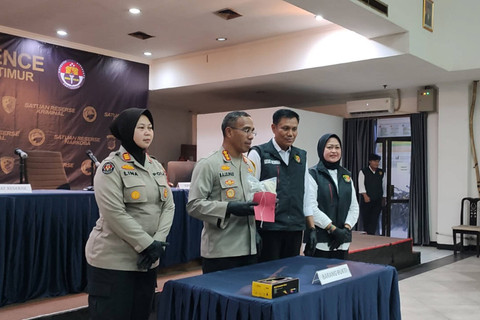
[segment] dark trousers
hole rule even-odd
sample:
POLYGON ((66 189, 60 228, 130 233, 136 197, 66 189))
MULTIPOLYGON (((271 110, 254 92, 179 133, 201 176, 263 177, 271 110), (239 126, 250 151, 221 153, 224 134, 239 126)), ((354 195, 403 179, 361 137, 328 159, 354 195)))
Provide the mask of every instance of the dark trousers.
POLYGON ((202 258, 202 271, 204 274, 207 273, 223 270, 237 267, 249 265, 257 263, 257 255, 249 255, 245 256, 232 257, 218 258, 202 258))
POLYGON ((314 255, 315 257, 333 259, 331 258, 346 260, 348 257, 348 251, 346 250, 325 251, 324 251, 316 249, 314 255))
POLYGON ((121 271, 97 268, 87 264, 87 277, 88 283, 87 287, 90 318, 92 320, 147 320, 152 310, 156 284, 156 269, 152 269, 146 272, 128 271, 121 271))
POLYGON ((265 230, 259 229, 259 233, 262 239, 262 248, 259 259, 259 262, 262 262, 291 257, 299 255, 301 247, 303 231, 275 231, 265 230))
POLYGON ((363 229, 370 235, 374 235, 377 233, 379 216, 382 209, 382 199, 377 200, 373 200, 367 203, 361 198, 360 207, 360 214, 362 221, 363 225, 363 229))

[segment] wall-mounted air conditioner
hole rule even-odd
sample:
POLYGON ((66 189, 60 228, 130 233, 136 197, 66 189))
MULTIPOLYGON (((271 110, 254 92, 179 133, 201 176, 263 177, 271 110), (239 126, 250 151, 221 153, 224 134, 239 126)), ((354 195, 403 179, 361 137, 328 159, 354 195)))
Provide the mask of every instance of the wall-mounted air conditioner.
POLYGON ((347 112, 354 116, 377 116, 393 114, 394 110, 393 99, 389 97, 387 98, 381 98, 360 100, 348 101, 346 102, 346 106, 347 112))

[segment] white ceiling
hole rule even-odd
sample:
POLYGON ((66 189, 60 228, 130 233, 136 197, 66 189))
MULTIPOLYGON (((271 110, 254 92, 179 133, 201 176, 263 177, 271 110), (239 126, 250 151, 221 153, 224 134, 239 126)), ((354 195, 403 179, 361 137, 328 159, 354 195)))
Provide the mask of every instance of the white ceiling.
POLYGON ((31 1, 19 0, 1 0, 0 25, 56 38, 56 30, 64 28, 69 34, 66 40, 90 46, 130 55, 144 60, 143 51, 153 52, 151 59, 155 59, 198 51, 209 50, 316 27, 328 24, 326 21, 318 22, 306 11, 281 0, 137 0, 128 1, 122 0, 84 0, 76 1, 54 0, 31 1), (229 20, 223 19, 212 13, 229 7, 243 16, 229 20), (128 35, 139 30, 154 37, 147 40, 141 40, 128 35), (130 7, 140 8, 143 13, 135 16, 127 12, 130 7), (221 36, 229 38, 227 42, 217 42, 216 38, 221 36))
MULTIPOLYGON (((182 54, 219 48, 313 28, 332 27, 329 21, 316 21, 310 13, 287 2, 276 0, 135 0, 128 1, 108 0, 70 1, 60 0, 25 1, 18 0, 1 0, 0 26, 57 39, 56 29, 64 29, 70 34, 64 40, 78 44, 128 56, 137 61, 147 61, 142 52, 147 50, 153 53, 151 59, 155 59, 182 54), (212 12, 229 8, 241 14, 240 18, 229 20, 220 19, 212 12), (137 30, 155 36, 147 40, 141 40, 127 35, 137 30), (134 5, 142 10, 142 15, 132 16, 127 10, 134 5), (219 42, 214 39, 221 36, 227 37, 229 41, 219 42)), ((396 57, 326 67, 202 85, 152 91, 150 101, 162 108, 172 108, 189 110, 195 113, 213 112, 240 109, 270 107, 281 105, 304 107, 338 102, 355 93, 378 90, 385 84, 391 89, 411 88, 435 83, 440 79, 448 81, 478 78, 474 71, 448 72, 410 55, 401 55, 396 57)), ((372 24, 374 28, 361 30, 362 34, 371 37, 403 31, 357 6, 343 7, 349 1, 331 1, 321 0, 333 18, 349 17, 342 25, 349 24, 354 28, 360 28, 365 19, 379 22, 372 24)), ((304 0, 290 0, 294 3, 304 0)))

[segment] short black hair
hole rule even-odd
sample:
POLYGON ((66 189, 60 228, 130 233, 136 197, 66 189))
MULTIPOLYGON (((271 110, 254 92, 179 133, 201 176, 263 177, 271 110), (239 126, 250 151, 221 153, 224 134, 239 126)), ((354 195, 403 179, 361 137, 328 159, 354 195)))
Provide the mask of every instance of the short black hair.
POLYGON ((374 153, 370 153, 368 159, 370 161, 376 161, 381 159, 382 158, 378 155, 374 153))
POLYGON ((249 114, 243 111, 232 111, 234 112, 229 112, 223 119, 221 127, 223 136, 225 137, 225 129, 228 127, 233 127, 238 119, 238 118, 243 117, 251 117, 249 114))
POLYGON ((277 125, 280 122, 281 118, 287 118, 289 119, 296 118, 299 123, 299 115, 295 111, 288 109, 278 109, 273 115, 273 124, 277 125))

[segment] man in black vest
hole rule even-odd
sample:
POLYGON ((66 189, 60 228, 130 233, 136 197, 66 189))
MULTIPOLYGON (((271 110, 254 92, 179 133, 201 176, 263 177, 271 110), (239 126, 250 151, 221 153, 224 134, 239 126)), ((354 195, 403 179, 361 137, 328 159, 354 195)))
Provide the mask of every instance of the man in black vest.
POLYGON ((385 203, 386 198, 384 172, 382 169, 378 168, 381 157, 373 153, 369 155, 369 166, 360 170, 358 179, 360 198, 360 216, 363 223, 363 227, 367 234, 374 235, 377 233, 378 222, 380 213, 385 203))
POLYGON ((271 126, 274 137, 269 142, 252 148, 248 156, 255 166, 255 175, 260 181, 275 177, 277 178, 277 203, 275 211, 275 223, 267 222, 257 223, 258 230, 262 240, 262 248, 259 258, 260 262, 295 256, 299 255, 302 242, 302 236, 307 224, 307 233, 306 240, 310 246, 314 248, 316 244, 316 232, 308 232, 315 229, 313 218, 313 210, 304 206, 307 195, 309 191, 306 151, 292 146, 298 133, 299 115, 290 109, 280 109, 273 114, 273 122, 271 126))

